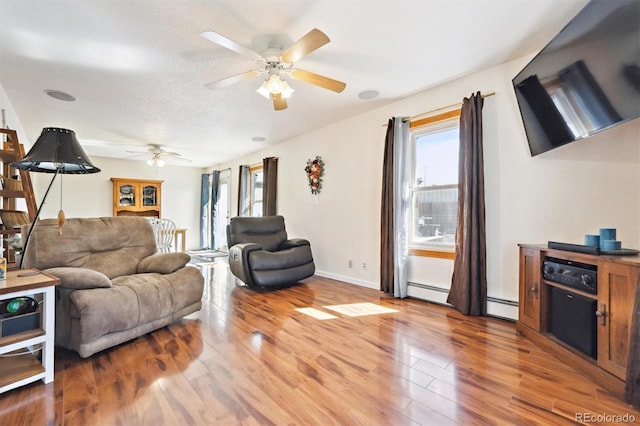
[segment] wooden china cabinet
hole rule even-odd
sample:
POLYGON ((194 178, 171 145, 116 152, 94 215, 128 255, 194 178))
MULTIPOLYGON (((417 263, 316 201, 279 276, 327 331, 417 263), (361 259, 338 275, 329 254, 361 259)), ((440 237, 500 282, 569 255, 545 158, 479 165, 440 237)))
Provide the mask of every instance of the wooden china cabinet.
POLYGON ((123 178, 111 178, 113 185, 113 216, 142 216, 161 217, 161 190, 162 180, 147 180, 123 178))

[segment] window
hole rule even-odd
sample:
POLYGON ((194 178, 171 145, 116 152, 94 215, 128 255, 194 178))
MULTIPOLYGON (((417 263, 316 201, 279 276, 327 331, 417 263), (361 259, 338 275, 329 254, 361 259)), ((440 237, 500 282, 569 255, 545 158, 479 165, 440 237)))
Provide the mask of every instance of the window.
POLYGON ((453 251, 455 244, 455 238, 457 223, 458 191, 459 114, 458 109, 453 113, 446 113, 438 116, 412 123, 412 172, 410 189, 412 206, 410 213, 410 246, 438 251, 453 251))
POLYGON ((263 168, 262 164, 250 166, 250 183, 249 206, 249 216, 257 217, 262 216, 263 196, 263 168))

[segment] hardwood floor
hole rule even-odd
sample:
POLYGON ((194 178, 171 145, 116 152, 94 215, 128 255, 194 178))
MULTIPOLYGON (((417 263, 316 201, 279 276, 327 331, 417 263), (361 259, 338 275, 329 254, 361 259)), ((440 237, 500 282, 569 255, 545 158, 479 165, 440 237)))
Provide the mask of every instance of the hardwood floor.
POLYGON ((236 287, 224 259, 202 267, 206 280, 203 310, 181 321, 130 342, 81 360, 74 352, 57 348, 55 381, 48 385, 37 383, 0 395, 0 425, 233 425, 237 424, 304 425, 555 425, 576 424, 576 414, 587 424, 616 424, 614 416, 634 417, 635 424, 640 424, 640 413, 515 333, 514 323, 495 319, 466 317, 454 310, 417 300, 388 298, 381 292, 317 277, 293 288, 267 293, 255 293, 243 287, 236 287), (349 317, 325 306, 366 302, 397 310, 391 313, 349 317), (319 320, 293 309, 311 307, 337 318, 319 320))

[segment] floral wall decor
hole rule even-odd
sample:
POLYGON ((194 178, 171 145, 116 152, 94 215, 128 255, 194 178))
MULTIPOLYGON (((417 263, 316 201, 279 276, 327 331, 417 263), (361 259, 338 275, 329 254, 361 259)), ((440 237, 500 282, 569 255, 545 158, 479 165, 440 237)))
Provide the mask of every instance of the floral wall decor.
POLYGON ((307 174, 309 186, 312 194, 319 194, 322 187, 322 177, 324 173, 324 163, 320 156, 316 156, 313 160, 309 159, 306 166, 304 170, 307 174))

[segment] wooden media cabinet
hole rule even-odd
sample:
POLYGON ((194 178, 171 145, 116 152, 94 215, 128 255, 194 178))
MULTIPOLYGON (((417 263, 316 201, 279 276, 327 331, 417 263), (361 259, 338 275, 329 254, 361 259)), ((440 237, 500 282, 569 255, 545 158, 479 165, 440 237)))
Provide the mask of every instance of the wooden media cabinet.
POLYGON ((519 333, 558 358, 562 362, 575 368, 593 379, 596 383, 623 399, 628 362, 640 362, 628 359, 630 335, 636 289, 640 272, 640 256, 619 256, 587 254, 547 248, 543 245, 519 244, 519 314, 516 326, 519 333), (595 359, 567 344, 552 334, 551 311, 551 290, 555 287, 596 301, 597 309, 593 312, 596 322, 597 355, 595 359), (542 271, 543 263, 546 258, 551 258, 597 266, 597 294, 593 294, 556 282, 545 280, 542 271))

